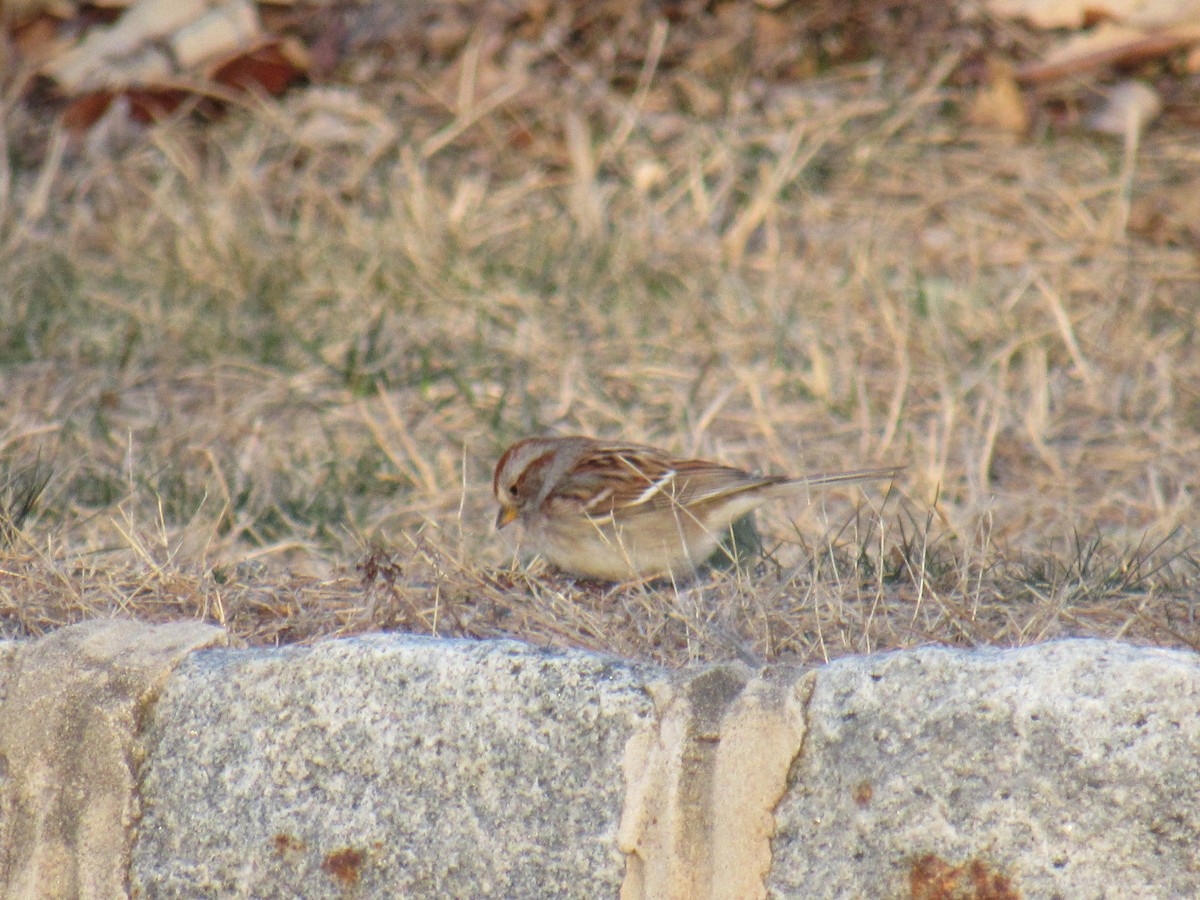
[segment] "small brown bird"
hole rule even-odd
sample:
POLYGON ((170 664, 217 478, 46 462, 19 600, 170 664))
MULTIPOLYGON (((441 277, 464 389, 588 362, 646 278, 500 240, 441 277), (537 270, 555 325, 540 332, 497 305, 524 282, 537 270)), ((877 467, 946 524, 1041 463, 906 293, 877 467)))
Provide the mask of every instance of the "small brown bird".
POLYGON ((566 574, 615 581, 691 574, 712 555, 733 522, 769 500, 824 485, 893 478, 904 467, 898 466, 795 477, 757 475, 710 461, 676 458, 661 450, 644 445, 612 443, 578 436, 528 438, 513 445, 501 456, 494 473, 493 490, 500 507, 496 522, 497 529, 520 519, 529 546, 566 574))

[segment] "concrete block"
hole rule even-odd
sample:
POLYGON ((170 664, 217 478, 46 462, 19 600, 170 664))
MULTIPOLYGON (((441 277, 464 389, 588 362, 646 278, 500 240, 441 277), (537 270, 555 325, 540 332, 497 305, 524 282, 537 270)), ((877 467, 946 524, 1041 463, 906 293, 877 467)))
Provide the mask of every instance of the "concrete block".
POLYGON ((584 653, 550 653, 513 642, 472 642, 377 635, 290 649, 197 653, 177 669, 148 722, 142 785, 143 811, 133 852, 131 885, 144 897, 343 897, 349 888, 364 896, 449 897, 617 896, 625 864, 615 842, 623 804, 625 743, 654 713, 641 668, 584 653))
POLYGON ((992 892, 965 896, 1072 898, 1196 897, 1200 890, 1200 658, 1191 653, 1088 640, 1070 640, 1011 650, 962 651, 930 649, 838 660, 820 670, 807 712, 805 746, 793 769, 789 791, 778 808, 770 891, 776 898, 960 896, 920 893, 937 885, 981 885, 992 892))

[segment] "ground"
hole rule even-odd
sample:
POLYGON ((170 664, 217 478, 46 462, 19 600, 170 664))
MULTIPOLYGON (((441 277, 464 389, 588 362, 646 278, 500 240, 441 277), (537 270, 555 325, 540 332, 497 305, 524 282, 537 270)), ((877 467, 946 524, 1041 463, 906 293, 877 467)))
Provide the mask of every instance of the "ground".
POLYGON ((835 656, 931 643, 1010 646, 1078 634, 1196 647, 1197 476, 1200 442, 1197 226, 1200 192, 1194 129, 1169 114, 1133 143, 1077 128, 1073 95, 1027 95, 1030 129, 1020 134, 971 123, 985 53, 1027 53, 1029 36, 1013 27, 921 13, 922 4, 786 5, 776 13, 749 3, 607 4, 530 4, 481 4, 491 17, 457 19, 459 5, 339 8, 337 62, 276 99, 245 98, 216 118, 182 112, 148 127, 110 116, 79 134, 53 128, 59 106, 7 84, 0 196, 0 483, 9 521, 0 555, 0 635, 24 638, 85 617, 204 618, 262 645, 384 629, 580 646, 670 665, 724 658, 818 663, 835 656), (776 504, 759 516, 766 558, 689 584, 591 585, 522 562, 492 524, 491 468, 508 442, 542 432, 619 436, 770 473, 906 464, 898 481, 776 504))

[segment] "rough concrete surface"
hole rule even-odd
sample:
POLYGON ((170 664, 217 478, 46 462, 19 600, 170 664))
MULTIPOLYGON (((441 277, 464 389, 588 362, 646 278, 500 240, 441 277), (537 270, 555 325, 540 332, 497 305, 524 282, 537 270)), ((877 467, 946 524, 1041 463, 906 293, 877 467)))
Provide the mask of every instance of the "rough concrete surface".
POLYGON ((33 642, 0 646, 0 897, 433 897, 728 898, 1119 898, 1200 896, 1200 655, 1097 641, 1066 641, 1009 651, 931 649, 840 660, 814 671, 729 665, 672 673, 580 652, 548 652, 511 642, 466 642, 383 635, 275 650, 193 649, 225 640, 222 632, 201 627, 86 622, 33 642))
POLYGON ((787 788, 787 776, 804 738, 803 710, 812 688, 812 675, 791 667, 768 667, 754 674, 744 665, 730 664, 677 673, 648 685, 658 713, 657 721, 627 743, 625 774, 625 808, 617 843, 628 856, 621 899, 690 900, 697 897, 748 900, 765 896, 765 881, 771 866, 770 839, 774 832, 774 810, 787 788))
POLYGON ((7 645, 0 657, 0 885, 5 898, 112 897, 124 894, 130 847, 130 825, 136 815, 137 728, 139 720, 173 667, 193 649, 228 643, 223 630, 191 622, 151 626, 121 620, 98 620, 60 630, 34 643, 7 645))
POLYGON ((1051 898, 1175 898, 1200 897, 1200 658, 1191 653, 1134 647, 1111 642, 1072 640, 1015 650, 967 652, 933 649, 835 661, 821 670, 808 708, 805 746, 792 771, 790 791, 778 808, 770 889, 776 897, 910 897, 939 882, 976 883, 988 889, 964 896, 1051 898))
POLYGON ((624 860, 615 843, 623 799, 622 762, 626 740, 654 714, 639 668, 584 653, 549 653, 511 642, 487 643, 380 636, 273 651, 197 653, 178 670, 157 704, 145 736, 148 755, 142 780, 143 813, 134 850, 131 884, 144 897, 383 897, 616 897, 624 874, 624 860))

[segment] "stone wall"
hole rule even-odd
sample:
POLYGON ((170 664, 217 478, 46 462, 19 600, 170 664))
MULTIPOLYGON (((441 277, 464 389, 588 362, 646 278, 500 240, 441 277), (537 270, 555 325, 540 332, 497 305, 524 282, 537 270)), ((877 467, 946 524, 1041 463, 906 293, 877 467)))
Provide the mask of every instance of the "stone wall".
POLYGON ((839 660, 818 670, 727 665, 673 673, 585 653, 544 651, 514 642, 470 642, 381 635, 275 650, 238 650, 214 627, 98 621, 62 629, 36 642, 0 644, 0 879, 6 897, 630 897, 1200 897, 1200 656, 1084 639, 1004 651, 921 650, 839 660))

